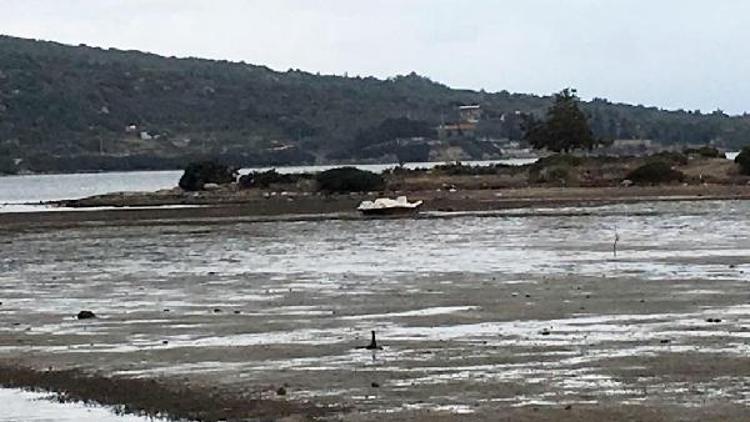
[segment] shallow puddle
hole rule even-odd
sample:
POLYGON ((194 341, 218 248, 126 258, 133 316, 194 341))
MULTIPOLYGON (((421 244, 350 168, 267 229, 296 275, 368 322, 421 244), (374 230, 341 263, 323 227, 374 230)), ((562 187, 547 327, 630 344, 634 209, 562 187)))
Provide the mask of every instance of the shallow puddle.
POLYGON ((79 403, 59 403, 48 393, 29 392, 21 390, 0 388, 0 422, 157 422, 166 420, 128 415, 117 415, 110 409, 104 407, 90 406, 79 403))

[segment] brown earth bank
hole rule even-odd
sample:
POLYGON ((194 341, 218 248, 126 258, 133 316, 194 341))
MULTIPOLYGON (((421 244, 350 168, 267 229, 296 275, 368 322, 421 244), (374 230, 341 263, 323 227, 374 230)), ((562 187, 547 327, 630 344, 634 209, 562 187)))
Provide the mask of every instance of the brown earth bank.
POLYGON ((177 420, 204 421, 210 422, 217 421, 275 420, 290 421, 311 420, 342 409, 322 408, 309 403, 287 401, 283 399, 284 387, 280 386, 275 392, 251 391, 229 391, 172 380, 111 377, 83 372, 76 369, 48 370, 38 370, 27 367, 10 365, 4 361, 0 366, 0 385, 7 388, 19 388, 55 392, 59 402, 76 402, 95 403, 114 407, 115 413, 167 418, 177 420), (274 395, 279 398, 269 398, 274 395))
POLYGON ((430 411, 401 412, 396 419, 390 419, 395 415, 381 414, 361 414, 341 407, 329 406, 323 407, 307 402, 284 400, 285 388, 250 391, 217 386, 213 388, 184 380, 144 378, 130 378, 87 373, 77 369, 45 370, 13 365, 3 361, 0 365, 0 386, 55 393, 54 400, 61 402, 78 402, 108 406, 118 415, 128 414, 179 421, 226 422, 259 421, 298 422, 319 420, 334 421, 378 422, 384 419, 419 422, 434 421, 526 421, 545 422, 574 421, 587 422, 610 421, 743 421, 748 410, 743 406, 727 404, 690 408, 679 406, 650 407, 641 405, 611 403, 585 404, 572 404, 556 406, 527 406, 520 408, 495 409, 491 412, 480 412, 467 415, 430 411))
MULTIPOLYGON (((222 224, 243 221, 342 219, 362 218, 355 210, 360 201, 376 199, 380 194, 304 195, 243 195, 240 202, 237 195, 225 200, 216 193, 205 193, 200 205, 168 207, 154 201, 151 194, 95 197, 79 200, 77 206, 95 208, 90 210, 16 213, 0 213, 0 230, 49 226, 72 226, 83 224, 182 224, 200 220, 204 224, 222 224)), ((494 190, 488 189, 480 190, 392 192, 396 194, 407 194, 410 200, 424 200, 420 218, 451 217, 445 212, 489 214, 513 209, 554 208, 577 206, 597 206, 620 203, 701 200, 750 200, 750 185, 716 185, 693 185, 639 186, 621 187, 536 187, 494 190)))

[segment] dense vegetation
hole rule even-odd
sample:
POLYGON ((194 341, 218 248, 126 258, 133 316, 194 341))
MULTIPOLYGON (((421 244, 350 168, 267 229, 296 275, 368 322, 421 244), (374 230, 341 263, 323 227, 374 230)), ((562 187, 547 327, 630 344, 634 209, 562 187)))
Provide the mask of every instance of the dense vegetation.
POLYGON ((576 149, 593 148, 596 142, 594 138, 586 115, 579 107, 580 100, 577 96, 575 90, 565 89, 554 96, 554 101, 547 111, 544 119, 537 119, 533 114, 527 115, 524 124, 524 139, 535 148, 544 149, 556 152, 569 152, 576 149))
POLYGON ((203 190, 207 184, 219 184, 217 185, 232 183, 236 181, 238 174, 237 170, 229 166, 211 161, 205 161, 187 164, 183 174, 180 179, 178 184, 181 189, 188 191, 196 191, 203 190))
POLYGON ((377 191, 382 190, 385 186, 385 180, 382 175, 352 167, 342 167, 328 170, 322 172, 317 175, 318 189, 324 192, 333 193, 364 192, 377 191))
MULTIPOLYGON (((531 113, 541 117, 552 103, 552 98, 502 92, 492 93, 453 89, 414 74, 386 79, 317 75, 295 70, 280 73, 262 66, 213 60, 168 58, 139 52, 65 45, 0 36, 0 173, 20 170, 49 171, 174 168, 208 157, 236 166, 318 162, 334 159, 343 160, 372 159, 387 156, 407 161, 428 157, 433 144, 400 142, 401 138, 434 137, 434 128, 443 121, 456 121, 456 105, 480 104, 484 113, 476 133, 481 137, 521 139, 521 116, 531 113)), ((581 104, 596 139, 645 138, 669 144, 704 144, 712 141, 735 148, 750 141, 750 115, 729 117, 720 111, 707 114, 696 111, 664 111, 657 108, 616 104, 600 99, 581 104)), ((450 141, 473 157, 491 152, 485 143, 462 139, 450 141)))
POLYGON ((742 174, 746 175, 750 175, 750 146, 745 146, 741 151, 735 159, 735 162, 740 166, 740 170, 742 174))
POLYGON ((647 163, 635 169, 628 174, 625 178, 638 185, 656 185, 682 181, 685 177, 684 173, 673 169, 669 162, 655 160, 647 163))

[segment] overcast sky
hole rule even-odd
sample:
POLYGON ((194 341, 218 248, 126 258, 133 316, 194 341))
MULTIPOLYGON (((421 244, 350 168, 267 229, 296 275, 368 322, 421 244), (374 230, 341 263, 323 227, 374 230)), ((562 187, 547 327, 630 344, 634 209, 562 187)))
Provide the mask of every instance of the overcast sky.
POLYGON ((240 60, 277 69, 298 68, 313 72, 385 77, 413 71, 454 87, 548 94, 567 86, 576 87, 584 98, 601 97, 628 103, 710 111, 719 108, 734 114, 750 110, 750 0, 256 0, 0 0, 0 33, 69 43, 143 50, 168 55, 240 60))

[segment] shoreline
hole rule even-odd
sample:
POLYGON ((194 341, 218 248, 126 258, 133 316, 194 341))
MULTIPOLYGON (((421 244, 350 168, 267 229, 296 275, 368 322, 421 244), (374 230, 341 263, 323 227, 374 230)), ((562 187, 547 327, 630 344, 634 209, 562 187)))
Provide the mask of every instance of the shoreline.
POLYGON ((156 378, 130 378, 89 373, 76 369, 53 369, 39 370, 24 366, 0 363, 0 388, 19 389, 25 391, 40 391, 53 394, 53 401, 61 403, 94 403, 111 411, 116 415, 131 415, 168 420, 239 420, 273 418, 299 418, 309 420, 342 411, 341 408, 323 407, 307 402, 287 400, 279 393, 284 386, 279 386, 276 392, 272 387, 265 391, 240 392, 200 385, 156 378))
MULTIPOLYGON (((346 195, 290 197, 281 196, 267 197, 247 197, 238 202, 199 203, 132 206, 96 206, 43 211, 0 213, 0 229, 31 229, 49 227, 71 227, 94 224, 129 225, 184 224, 203 223, 224 224, 259 222, 365 219, 354 210, 362 200, 371 199, 380 195, 346 195)), ((390 196, 406 194, 410 199, 425 201, 421 214, 413 218, 446 218, 456 216, 508 216, 508 211, 540 208, 589 207, 647 202, 703 201, 710 200, 750 200, 750 186, 730 185, 717 185, 683 186, 674 186, 599 188, 536 188, 442 192, 394 192, 390 196)))

